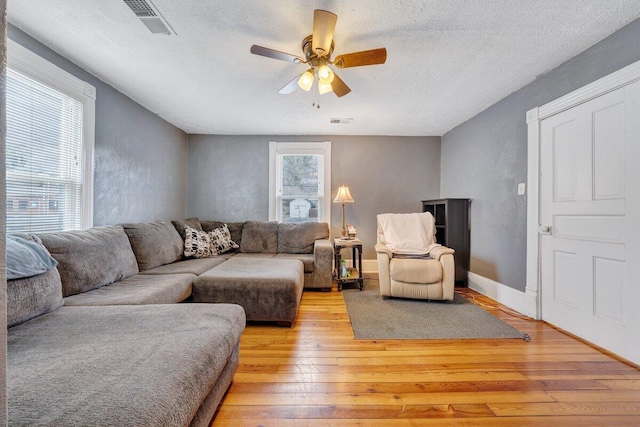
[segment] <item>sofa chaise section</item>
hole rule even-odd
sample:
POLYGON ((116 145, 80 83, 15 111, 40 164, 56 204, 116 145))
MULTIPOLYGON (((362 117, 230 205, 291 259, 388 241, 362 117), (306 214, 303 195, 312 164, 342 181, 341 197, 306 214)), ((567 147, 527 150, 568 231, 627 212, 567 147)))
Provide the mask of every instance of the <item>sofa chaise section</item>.
POLYGON ((245 325, 244 311, 237 305, 185 304, 168 305, 109 306, 95 307, 63 307, 8 329, 8 394, 9 426, 39 426, 62 425, 68 426, 111 425, 171 426, 208 425, 224 393, 228 387, 238 363, 238 343, 245 325))
MULTIPOLYGON (((196 426, 208 426, 229 385, 237 368, 240 337, 247 321, 242 306, 226 304, 196 304, 63 306, 63 285, 57 267, 46 272, 35 276, 7 281, 7 301, 8 421, 11 426, 39 426, 62 425, 71 427, 93 425, 196 426)), ((76 233, 70 238, 44 237, 54 248, 83 247, 83 242, 92 242, 95 231, 88 234, 76 233)), ((73 265, 62 265, 65 277, 89 278, 88 272, 80 267, 86 265, 85 260, 64 250, 57 253, 65 263, 78 258, 80 271, 73 270, 73 265)), ((165 277, 134 275, 110 285, 68 296, 75 298, 117 288, 120 283, 140 279, 152 281, 165 277)), ((105 269, 94 276, 103 278, 121 274, 104 265, 105 269)), ((191 282, 194 275, 177 275, 172 278, 191 282)), ((116 227, 105 233, 112 237, 124 232, 116 227)), ((106 230, 98 230, 97 234, 104 234, 106 230)))

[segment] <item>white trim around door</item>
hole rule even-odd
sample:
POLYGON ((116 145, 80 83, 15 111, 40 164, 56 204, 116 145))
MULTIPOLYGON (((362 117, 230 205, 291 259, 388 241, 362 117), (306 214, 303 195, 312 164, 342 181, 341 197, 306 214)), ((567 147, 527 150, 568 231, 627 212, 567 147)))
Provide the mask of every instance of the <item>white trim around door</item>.
POLYGON ((528 171, 527 186, 528 190, 527 203, 527 272, 526 277, 527 315, 537 319, 541 319, 540 276, 540 235, 541 231, 540 214, 540 133, 541 121, 551 116, 637 81, 640 81, 640 60, 596 81, 544 105, 529 110, 526 114, 526 119, 528 130, 528 171))

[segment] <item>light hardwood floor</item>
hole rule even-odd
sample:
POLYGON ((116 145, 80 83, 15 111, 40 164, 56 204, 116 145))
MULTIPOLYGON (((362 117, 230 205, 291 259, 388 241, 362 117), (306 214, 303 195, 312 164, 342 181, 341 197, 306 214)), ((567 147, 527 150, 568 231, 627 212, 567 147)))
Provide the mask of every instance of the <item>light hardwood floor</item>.
POLYGON ((531 340, 354 340, 343 297, 335 288, 331 293, 305 292, 296 322, 291 329, 267 325, 248 325, 242 337, 239 369, 211 426, 424 426, 640 426, 640 370, 544 323, 512 316, 504 312, 507 308, 473 291, 462 289, 461 294, 483 306, 494 315, 531 336, 531 340))

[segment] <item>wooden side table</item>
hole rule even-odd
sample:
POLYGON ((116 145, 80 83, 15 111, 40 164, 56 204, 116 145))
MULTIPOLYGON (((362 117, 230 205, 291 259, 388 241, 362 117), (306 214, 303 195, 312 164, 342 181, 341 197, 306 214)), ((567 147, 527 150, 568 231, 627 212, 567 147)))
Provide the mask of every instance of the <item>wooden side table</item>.
POLYGON ((356 238, 352 239, 334 238, 334 251, 335 255, 334 278, 336 281, 338 286, 338 290, 341 291, 344 284, 349 283, 356 283, 358 286, 360 291, 362 291, 364 286, 362 268, 362 242, 356 238), (340 272, 341 262, 341 250, 351 248, 351 253, 352 267, 348 268, 346 277, 342 277, 340 272))

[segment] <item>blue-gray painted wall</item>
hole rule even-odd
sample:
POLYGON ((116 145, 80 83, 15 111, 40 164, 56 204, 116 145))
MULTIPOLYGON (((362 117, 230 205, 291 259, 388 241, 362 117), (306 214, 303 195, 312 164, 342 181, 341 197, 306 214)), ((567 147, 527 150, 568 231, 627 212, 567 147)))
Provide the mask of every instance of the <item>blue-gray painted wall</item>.
POLYGON ((527 181, 527 130, 525 116, 526 111, 549 102, 615 71, 640 59, 640 20, 635 20, 610 36, 556 68, 547 73, 446 133, 442 138, 442 158, 441 197, 452 197, 471 198, 471 271, 485 277, 524 292, 526 275, 526 196, 517 196, 517 184, 527 181))
MULTIPOLYGON (((331 186, 333 198, 338 187, 343 184, 349 187, 355 202, 345 206, 346 222, 355 226, 359 237, 363 242, 363 258, 375 259, 374 246, 376 242, 376 217, 378 213, 394 212, 401 213, 421 211, 421 200, 439 197, 440 181, 440 137, 354 136, 236 136, 190 135, 189 142, 188 216, 227 221, 268 220, 269 166, 269 142, 319 142, 327 140, 332 141, 332 167, 331 186)), ((333 236, 341 235, 341 205, 332 204, 331 215, 331 232, 333 236)))
POLYGON ((94 169, 94 225, 116 224, 122 222, 140 222, 183 217, 186 211, 187 163, 188 138, 186 133, 167 122, 112 87, 45 46, 9 23, 8 37, 68 72, 97 88, 94 169))

